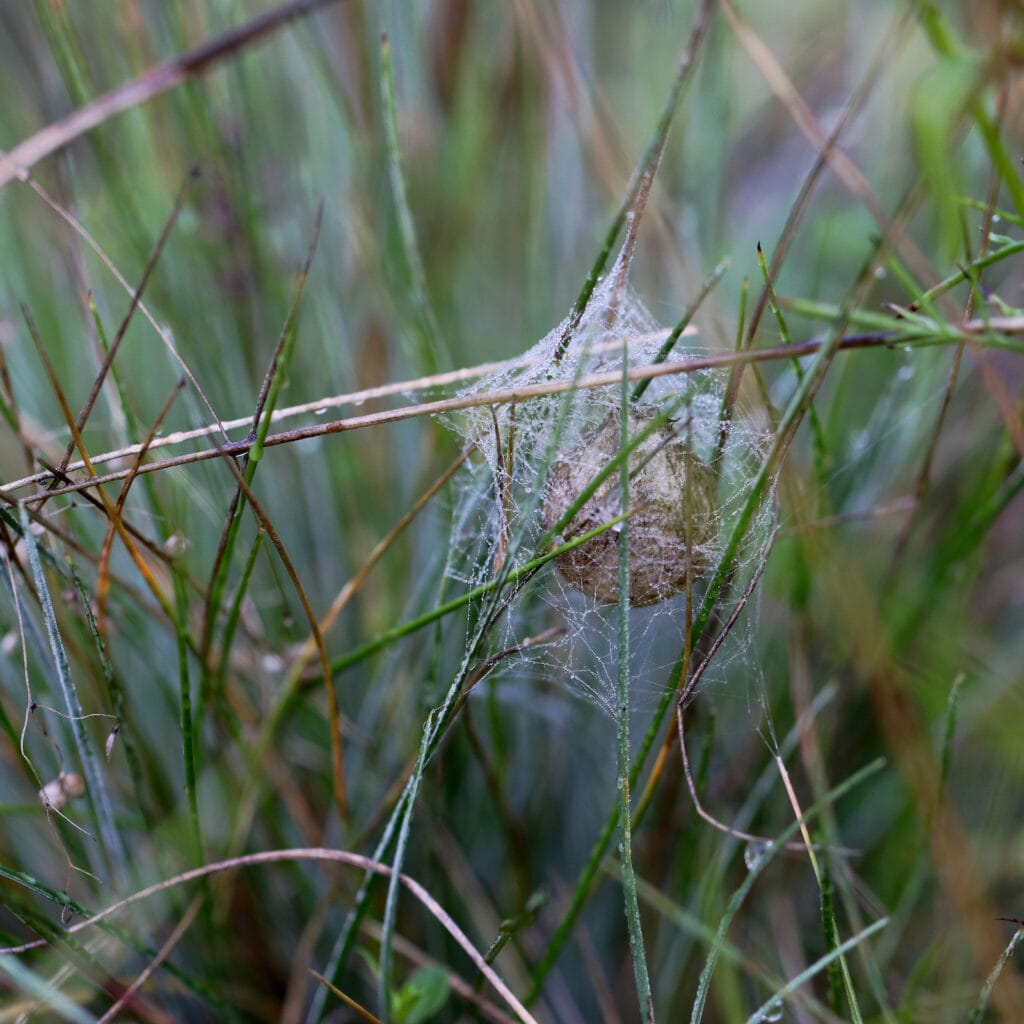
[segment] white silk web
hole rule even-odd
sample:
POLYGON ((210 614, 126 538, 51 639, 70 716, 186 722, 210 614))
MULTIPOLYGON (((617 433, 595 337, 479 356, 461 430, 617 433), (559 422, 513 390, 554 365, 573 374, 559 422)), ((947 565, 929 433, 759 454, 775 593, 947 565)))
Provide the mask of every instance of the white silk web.
MULTIPOLYGON (((670 332, 657 323, 631 288, 612 275, 599 284, 576 327, 567 319, 520 357, 460 393, 476 399, 545 384, 561 390, 538 397, 482 404, 444 418, 447 424, 478 449, 479 456, 459 481, 448 574, 475 588, 506 574, 509 581, 499 627, 490 634, 491 654, 516 649, 501 667, 570 680, 577 691, 611 711, 618 656, 615 625, 622 515, 621 464, 629 463, 629 544, 631 619, 631 672, 639 698, 677 683, 668 670, 677 663, 685 636, 687 586, 698 604, 707 576, 715 570, 749 484, 766 451, 767 430, 746 413, 724 414, 727 371, 704 369, 628 384, 626 447, 622 445, 623 359, 633 371, 664 361, 670 332), (583 536, 589 539, 538 568, 538 558, 583 536), (607 373, 617 382, 590 388, 588 377, 607 373), (579 496, 599 476, 604 477, 580 506, 579 496)), ((707 353, 675 346, 666 357, 674 361, 707 353)), ((741 562, 759 548, 755 537, 747 537, 741 562)), ((754 532, 762 532, 768 515, 762 513, 754 532)))

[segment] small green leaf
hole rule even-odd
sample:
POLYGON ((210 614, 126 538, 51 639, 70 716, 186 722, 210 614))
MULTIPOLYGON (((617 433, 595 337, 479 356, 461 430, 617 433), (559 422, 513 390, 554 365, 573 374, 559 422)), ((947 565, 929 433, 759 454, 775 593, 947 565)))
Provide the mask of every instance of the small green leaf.
POLYGON ((416 971, 406 983, 392 998, 392 1014, 397 1024, 424 1024, 443 1008, 448 999, 450 988, 446 971, 439 967, 427 967, 416 971))

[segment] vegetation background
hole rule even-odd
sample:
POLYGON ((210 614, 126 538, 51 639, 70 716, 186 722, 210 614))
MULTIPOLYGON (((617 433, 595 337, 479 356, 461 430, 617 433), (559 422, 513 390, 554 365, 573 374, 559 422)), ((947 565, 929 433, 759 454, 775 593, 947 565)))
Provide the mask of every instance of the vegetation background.
POLYGON ((513 357, 551 330, 576 302, 656 128, 700 12, 689 0, 261 4, 250 0, 87 3, 36 0, 0 7, 0 249, 0 458, 4 487, 0 686, 0 929, 5 948, 44 938, 46 948, 0 955, 1 1020, 505 1020, 517 1017, 426 905, 379 883, 362 902, 357 867, 284 858, 184 881, 71 934, 64 929, 164 878, 247 854, 325 847, 396 863, 431 894, 539 1021, 1024 1021, 1024 986, 1012 958, 1024 863, 1024 629, 1020 311, 1024 22, 1016 2, 710 2, 641 225, 631 281, 660 322, 676 324, 725 256, 730 267, 696 314, 699 346, 720 352, 858 335, 866 347, 765 364, 757 377, 777 423, 800 429, 775 467, 779 531, 727 668, 687 706, 691 759, 704 808, 733 829, 776 839, 813 805, 814 850, 786 850, 726 833, 697 816, 665 705, 648 692, 618 721, 558 674, 506 671, 479 649, 459 676, 474 609, 437 613, 466 589, 444 573, 461 475, 419 501, 459 453, 460 440, 427 415, 267 447, 259 459, 224 459, 213 433, 144 457, 210 450, 218 457, 139 476, 121 503, 123 481, 29 501, 47 481, 12 487, 23 476, 59 466, 108 352, 117 353, 76 443, 76 458, 286 405, 312 404, 273 431, 408 405, 412 386, 354 408, 331 397, 513 357), (635 778, 632 844, 612 840, 622 738, 631 722, 635 778), (781 304, 766 308, 760 242, 781 304), (338 943, 354 906, 364 911, 343 958, 338 943), (474 693, 434 717, 453 681, 474 693), (441 720, 429 763, 416 765, 422 739, 441 720), (121 327, 141 281, 145 310, 121 327), (266 12, 266 33, 231 34, 266 12), (99 113, 90 125, 64 120, 82 108, 99 113))

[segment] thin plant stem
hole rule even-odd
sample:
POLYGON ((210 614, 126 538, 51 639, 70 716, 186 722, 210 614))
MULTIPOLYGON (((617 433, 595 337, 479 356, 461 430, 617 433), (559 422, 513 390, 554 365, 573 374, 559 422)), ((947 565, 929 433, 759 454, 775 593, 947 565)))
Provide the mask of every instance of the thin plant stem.
MULTIPOLYGON (((710 276, 706 279, 698 293, 685 310, 683 316, 667 337, 651 361, 651 365, 659 365, 665 362, 678 341, 709 294, 725 275, 730 261, 726 258, 719 262, 710 276)), ((650 377, 636 384, 630 401, 635 402, 640 400, 651 381, 650 377)))
POLYGON ((444 355, 442 336, 429 296, 425 271, 409 200, 402 163, 398 129, 398 120, 390 42, 387 34, 382 34, 380 45, 380 82, 383 118, 389 177, 404 257, 409 271, 411 300, 419 321, 419 327, 423 340, 415 361, 429 372, 435 372, 444 355))
POLYGON ((405 802, 406 811, 401 818, 396 840, 391 874, 389 878, 381 933, 378 984, 378 1001, 383 1024, 390 1024, 393 964, 393 948, 399 891, 399 866, 403 863, 408 846, 412 822, 412 813, 434 739, 437 735, 435 728, 435 711, 428 715, 422 734, 419 754, 406 791, 405 802))
MULTIPOLYGON (((179 217, 192 184, 198 176, 198 168, 193 167, 176 195, 171 211, 166 218, 148 259, 139 283, 133 292, 130 303, 112 342, 106 352, 103 361, 93 382, 88 396, 74 425, 78 432, 82 431, 89 418, 141 300, 142 295, 161 255, 172 230, 179 217)), ((76 445, 73 438, 69 443, 60 464, 61 472, 67 468, 76 445)))
POLYGON ((828 805, 833 804, 882 768, 884 763, 883 759, 877 759, 860 769, 827 793, 807 810, 803 817, 790 823, 773 844, 763 851, 757 859, 753 861, 744 880, 734 892, 719 922, 715 937, 700 976, 691 1014, 691 1024, 698 1024, 702 1021, 714 970, 729 928, 738 910, 752 889, 756 881, 782 848, 799 832, 800 828, 822 811, 828 805))
POLYGON ((133 996, 149 979, 163 963, 182 939, 203 905, 202 897, 197 897, 190 904, 156 955, 132 981, 117 999, 98 1020, 96 1024, 109 1024, 131 1001, 133 996))
POLYGON ((15 957, 0 953, 0 973, 5 975, 20 988, 34 997, 62 1020, 75 1024, 97 1024, 97 1018, 81 1007, 44 977, 23 964, 15 957))
MULTIPOLYGON (((213 673, 209 661, 216 620, 240 524, 240 506, 245 488, 251 486, 264 450, 274 408, 285 381, 294 347, 298 311, 308 278, 322 223, 323 205, 318 208, 304 264, 293 292, 292 300, 259 393, 253 415, 249 436, 244 452, 246 456, 244 471, 232 496, 210 573, 203 614, 199 651, 202 675, 200 682, 200 693, 206 693, 213 673)), ((224 448, 216 448, 215 454, 224 455, 224 448)), ((232 445, 232 455, 238 453, 232 445)))
MULTIPOLYGON (((294 861, 305 861, 347 865, 387 878, 394 872, 391 867, 372 858, 342 850, 315 847, 311 848, 292 848, 263 851, 202 865, 146 887, 118 900, 106 908, 70 926, 66 932, 71 935, 105 921, 110 916, 132 905, 179 886, 220 873, 241 868, 294 861)), ((536 1024, 535 1019, 509 989, 450 916, 424 886, 409 876, 402 874, 399 881, 443 927, 515 1012, 522 1024, 536 1024)), ((47 946, 45 939, 0 949, 0 958, 47 946)))
POLYGON ((22 532, 34 581, 42 609, 57 678, 65 710, 78 751, 88 791, 95 811, 101 846, 108 860, 118 887, 123 883, 126 870, 126 852, 114 815, 112 801, 106 785, 105 775, 97 759, 90 739, 84 727, 84 713, 72 675, 66 649, 61 634, 39 555, 39 548, 30 526, 27 510, 23 506, 20 511, 22 532))
MULTIPOLYGON (((929 321, 912 324, 895 317, 851 311, 845 313, 834 305, 783 299, 783 304, 815 318, 831 322, 846 318, 850 324, 869 322, 877 328, 869 333, 845 336, 836 345, 836 352, 866 349, 923 348, 961 344, 965 335, 975 337, 980 347, 1023 353, 1024 344, 1011 339, 1024 333, 1024 316, 989 318, 989 322, 973 321, 945 325, 929 321)), ((605 388, 618 382, 618 370, 582 376, 576 380, 561 380, 424 403, 352 417, 268 435, 262 447, 277 446, 353 430, 366 429, 389 423, 485 406, 521 403, 535 398, 581 390, 605 388)), ((831 343, 828 337, 799 343, 737 352, 716 353, 652 366, 633 366, 629 372, 632 381, 674 376, 739 364, 765 363, 814 355, 831 343)), ((54 479, 55 470, 15 480, 0 487, 0 499, 14 505, 20 502, 34 503, 61 495, 81 491, 127 477, 129 470, 120 470, 16 498, 10 493, 28 485, 54 479)), ((223 454, 242 455, 254 447, 256 441, 251 437, 216 447, 172 457, 139 467, 138 473, 150 473, 217 458, 223 454)), ((94 461, 108 461, 138 452, 138 445, 97 456, 94 461)), ((197 433, 188 431, 188 436, 207 436, 211 431, 205 428, 197 433)), ((183 434, 172 439, 172 444, 185 439, 183 434)))
MULTIPOLYGON (((784 345, 792 345, 792 337, 784 315, 777 301, 774 287, 762 246, 758 242, 757 249, 758 263, 764 279, 764 293, 767 298, 767 304, 776 321, 784 345)), ((819 486, 824 484, 826 467, 828 463, 828 457, 824 430, 815 406, 810 404, 808 415, 813 438, 815 470, 819 486)), ((794 358, 791 363, 798 381, 802 381, 804 370, 799 360, 794 358)))
MULTIPOLYGON (((823 380, 827 369, 840 346, 846 321, 840 316, 829 335, 818 348, 803 380, 798 384, 780 420, 771 445, 748 488, 745 500, 737 515, 716 567, 709 579, 699 611, 692 625, 688 641, 673 670, 673 678, 678 678, 687 661, 687 651, 695 648, 705 630, 734 563, 802 419, 807 406, 823 380)), ((527 998, 528 1005, 539 993, 544 978, 554 965, 584 904, 593 878, 617 825, 618 808, 614 808, 606 822, 577 881, 570 904, 534 972, 533 984, 527 998)), ((635 784, 675 696, 675 689, 667 689, 656 708, 633 763, 631 781, 635 784)), ((856 291, 864 289, 871 266, 870 260, 865 266, 858 283, 844 308, 855 308, 856 291)))
POLYGON ((243 473, 230 456, 225 456, 225 464, 234 476, 244 497, 276 551, 291 581, 304 611, 319 652, 327 702, 328 728, 330 736, 333 791, 336 809, 342 822, 348 822, 348 803, 344 769, 343 750, 340 729, 340 714, 329 661, 318 622, 305 589, 290 557, 276 530, 254 494, 243 473))
MULTIPOLYGON (((225 681, 230 663, 230 655, 241 614, 243 605, 265 534, 261 525, 257 531, 252 543, 237 586, 228 609, 221 634, 218 665, 210 680, 210 697, 215 704, 222 699, 225 681)), ((312 651, 312 657, 316 654, 315 642, 312 651)), ((200 701, 204 696, 200 693, 200 701)))
POLYGON ((318 972, 311 969, 309 974, 324 985, 334 995, 350 1009, 354 1011, 364 1020, 372 1024, 381 1024, 381 1019, 372 1013, 318 972))
POLYGON ((187 590, 179 572, 172 571, 173 587, 175 599, 179 690, 179 713, 185 786, 193 847, 193 857, 196 864, 201 863, 203 858, 203 846, 198 803, 196 756, 197 745, 194 729, 189 661, 188 634, 189 608, 187 590))
POLYGON ((718 0, 703 0, 698 17, 682 55, 666 101, 654 130, 632 174, 620 206, 607 231, 601 248, 576 299, 567 324, 556 351, 556 363, 564 355, 589 303, 590 299, 605 268, 620 232, 646 180, 649 188, 663 151, 673 119, 695 68, 696 59, 709 28, 718 0))
MULTIPOLYGON (((618 545, 618 587, 617 620, 618 629, 616 707, 616 773, 619 814, 619 847, 623 893, 631 956, 641 1019, 649 1024, 654 1024, 655 1016, 640 915, 636 876, 632 856, 632 833, 629 778, 631 757, 629 721, 630 715, 630 524, 628 514, 619 528, 618 545)), ((622 374, 620 408, 620 449, 628 449, 630 444, 629 415, 630 402, 628 349, 624 343, 622 357, 622 374)), ((619 469, 620 508, 627 514, 631 508, 630 485, 631 481, 630 460, 626 458, 621 461, 619 469)))
POLYGON ((967 1024, 979 1024, 984 1019, 989 1000, 993 989, 1003 971, 1013 956, 1018 946, 1024 939, 1024 925, 1016 930, 1010 941, 986 980, 982 988, 976 1003, 967 1019, 967 1024))
POLYGON ((824 969, 887 926, 889 922, 889 918, 881 918, 856 935, 831 949, 824 955, 792 978, 769 999, 750 1015, 746 1024, 761 1024, 778 1018, 774 1016, 784 1000, 802 986, 815 977, 824 969))

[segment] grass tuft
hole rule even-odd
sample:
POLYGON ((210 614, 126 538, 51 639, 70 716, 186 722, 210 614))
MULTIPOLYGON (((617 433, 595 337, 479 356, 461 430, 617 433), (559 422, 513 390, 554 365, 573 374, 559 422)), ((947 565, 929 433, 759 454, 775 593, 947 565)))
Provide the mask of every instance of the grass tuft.
MULTIPOLYGON (((874 4, 852 16, 838 0, 761 5, 709 0, 593 5, 445 1, 376 7, 351 1, 119 3, 100 12, 39 0, 0 14, 0 401, 0 1001, 19 1016, 60 1020, 425 1021, 930 1021, 1024 1020, 1017 893, 1021 551, 1024 188, 1018 68, 1024 25, 1013 5, 874 4), (636 608, 629 595, 644 502, 634 454, 657 436, 683 439, 707 481, 715 536, 671 600, 636 608), (548 471, 581 450, 577 425, 604 403, 622 431, 590 483, 552 516, 548 471), (575 591, 557 567, 598 545, 614 552, 615 604, 575 591), (587 372, 567 364, 593 342, 587 372)), ((680 494, 675 536, 696 537, 695 498, 680 494)))

